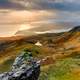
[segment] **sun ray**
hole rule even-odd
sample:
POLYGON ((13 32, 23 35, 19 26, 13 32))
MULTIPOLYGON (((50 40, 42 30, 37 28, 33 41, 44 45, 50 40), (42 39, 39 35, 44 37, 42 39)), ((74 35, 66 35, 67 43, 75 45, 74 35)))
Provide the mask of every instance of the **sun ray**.
POLYGON ((28 24, 24 24, 20 25, 19 31, 20 30, 27 30, 31 28, 32 27, 28 24))

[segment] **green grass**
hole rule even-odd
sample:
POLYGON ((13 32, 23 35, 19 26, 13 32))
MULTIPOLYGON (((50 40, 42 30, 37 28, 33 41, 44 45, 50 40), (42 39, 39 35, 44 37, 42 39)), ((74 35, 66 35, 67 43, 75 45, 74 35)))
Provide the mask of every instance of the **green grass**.
MULTIPOLYGON (((80 80, 80 58, 77 54, 77 56, 75 59, 75 55, 71 56, 73 55, 69 56, 74 58, 61 59, 63 60, 55 61, 57 62, 51 65, 48 65, 47 68, 43 66, 42 65, 43 70, 42 68, 40 78, 39 80, 80 80)), ((13 48, 8 52, 8 56, 17 56, 19 52, 25 48, 30 49, 32 52, 33 50, 33 56, 39 57, 43 57, 48 55, 52 55, 50 54, 51 52, 49 51, 52 51, 44 47, 38 47, 34 45, 29 44, 25 45, 27 44, 20 46, 19 46, 15 48, 13 48)), ((13 60, 9 60, 5 62, 1 65, 0 66, 0 72, 10 71, 8 70, 10 70, 10 66, 12 65, 13 60)))
POLYGON ((0 66, 0 73, 8 71, 10 71, 10 69, 14 60, 13 59, 9 59, 11 60, 8 60, 2 64, 0 66))
POLYGON ((44 73, 44 71, 41 73, 40 80, 80 80, 80 71, 76 71, 77 69, 80 70, 80 59, 67 58, 67 59, 64 59, 56 62, 56 64, 55 65, 53 65, 51 67, 49 67, 49 69, 47 73, 44 73), (44 74, 46 74, 45 76, 44 74), (46 76, 46 75, 48 75, 46 76))

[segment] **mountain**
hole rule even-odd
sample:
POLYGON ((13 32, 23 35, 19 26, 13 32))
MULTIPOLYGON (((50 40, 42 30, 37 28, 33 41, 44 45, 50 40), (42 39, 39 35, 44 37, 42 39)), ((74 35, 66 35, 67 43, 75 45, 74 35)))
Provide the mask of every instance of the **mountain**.
MULTIPOLYGON (((76 37, 79 38, 80 36, 79 35, 80 34, 79 30, 80 31, 80 26, 75 27, 69 31, 67 32, 61 32, 61 33, 45 33, 45 34, 33 34, 33 32, 30 32, 25 30, 24 31, 20 31, 21 34, 25 34, 28 35, 28 36, 24 36, 24 35, 17 35, 17 36, 12 36, 12 37, 0 37, 0 46, 3 45, 2 43, 4 43, 4 46, 6 44, 8 45, 10 43, 11 44, 12 43, 12 44, 15 43, 15 44, 22 43, 23 44, 23 43, 33 43, 33 44, 36 43, 38 41, 42 42, 44 45, 50 44, 50 41, 55 44, 56 43, 57 44, 58 42, 61 43, 61 42, 64 43, 65 41, 68 41, 68 40, 73 39, 74 40, 75 38, 74 37, 76 37), (32 34, 33 34, 33 35, 32 34), (30 35, 30 36, 29 36, 30 35)), ((16 33, 17 34, 17 33, 16 33)))
MULTIPOLYGON (((63 76, 63 74, 60 73, 63 73, 64 72, 64 76, 66 74, 68 73, 65 73, 66 71, 67 72, 71 75, 69 77, 68 75, 68 79, 70 77, 71 80, 71 76, 72 74, 74 77, 76 73, 80 75, 80 62, 79 64, 80 60, 80 28, 79 26, 75 27, 69 31, 60 33, 50 33, 40 34, 29 36, 22 36, 24 35, 18 36, 9 37, 4 38, 0 38, 0 64, 4 62, 7 62, 5 63, 6 68, 3 67, 4 70, 6 71, 5 69, 7 68, 6 64, 8 63, 9 66, 9 62, 8 62, 5 61, 9 61, 14 60, 15 57, 21 53, 19 52, 25 48, 31 51, 33 51, 33 54, 32 54, 34 57, 39 59, 40 60, 44 60, 41 65, 41 70, 42 68, 41 72, 42 70, 41 74, 44 75, 44 77, 42 76, 44 78, 45 77, 45 80, 47 78, 43 72, 45 72, 47 76, 48 71, 51 71, 52 76, 55 76, 56 71, 58 71, 56 75, 58 75, 59 78, 59 73, 63 76), (36 46, 35 44, 38 40, 42 45, 43 46, 36 46), (77 63, 77 65, 76 65, 72 63, 77 63), (54 63, 58 62, 57 65, 54 63), (52 65, 53 63, 53 67, 52 65), (68 69, 67 67, 68 65, 68 69), (63 69, 64 67, 64 70, 63 69), (52 70, 49 70, 50 69, 52 70)), ((22 72, 22 68, 24 67, 23 65, 21 65, 21 68, 18 68, 21 72, 21 73, 19 71, 13 72, 10 73, 13 77, 15 77, 14 80, 15 79, 17 78, 13 75, 15 74, 19 74, 17 75, 22 74, 21 75, 23 78, 22 72)), ((4 74, 0 74, 1 78, 4 78, 2 77, 6 75, 4 74)), ((5 77, 10 77, 9 73, 7 73, 9 74, 5 77)), ((0 71, 2 71, 2 69, 0 66, 0 71)), ((32 68, 31 70, 30 74, 32 72, 32 68)), ((24 66, 26 67, 27 69, 27 66, 24 66)), ((28 71, 27 75, 29 73, 28 71)), ((29 76, 32 77, 32 75, 29 76)), ((37 76, 36 74, 35 78, 37 76)), ((76 78, 74 78, 74 79, 78 79, 76 78)), ((14 65, 13 67, 15 67, 14 65)), ((25 76, 24 77, 25 79, 25 76)), ((73 78, 72 79, 73 80, 73 78)))
POLYGON ((37 34, 32 31, 28 31, 25 30, 21 31, 16 32, 16 34, 14 35, 19 36, 25 36, 29 37, 30 36, 35 35, 37 34))
POLYGON ((80 31, 80 26, 76 26, 78 27, 74 27, 71 31, 73 32, 74 31, 75 32, 80 31))
MULTIPOLYGON (((21 30, 17 31, 15 35, 23 35, 27 36, 36 35, 37 32, 37 34, 40 33, 42 34, 47 33, 54 33, 64 31, 64 29, 61 27, 64 26, 65 30, 70 29, 69 28, 74 26, 74 23, 67 23, 63 22, 65 23, 60 24, 62 23, 57 24, 53 24, 49 25, 51 24, 47 24, 43 25, 45 24, 42 25, 38 23, 36 26, 36 27, 26 30, 21 30)), ((35 26, 35 25, 36 24, 32 25, 35 26)))
POLYGON ((67 32, 57 33, 52 33, 40 34, 29 36, 22 36, 24 35, 18 36, 8 37, 4 38, 0 38, 0 59, 5 59, 0 61, 1 62, 11 57, 15 57, 19 51, 25 48, 32 49, 30 48, 34 48, 35 45, 34 44, 38 41, 40 41, 41 42, 43 46, 40 48, 39 53, 42 54, 46 53, 45 55, 49 54, 52 53, 50 54, 57 53, 55 54, 62 52, 60 53, 65 53, 63 52, 67 53, 68 50, 68 53, 76 52, 80 52, 80 27, 78 26, 76 27, 75 27, 71 30, 67 32))
POLYGON ((78 27, 75 27, 69 31, 68 32, 56 33, 52 33, 38 34, 33 34, 33 32, 25 31, 27 30, 21 31, 20 32, 21 34, 25 34, 28 36, 20 35, 9 37, 0 37, 0 50, 4 49, 3 48, 4 45, 4 48, 9 47, 10 44, 10 47, 12 43, 12 46, 21 44, 26 43, 32 43, 33 44, 37 42, 38 41, 40 41, 43 45, 47 45, 51 43, 52 44, 53 44, 57 43, 55 44, 60 43, 64 43, 64 42, 72 39, 73 40, 74 40, 76 36, 76 39, 80 37, 79 34, 80 34, 79 30, 80 32, 80 26, 76 26, 78 27))

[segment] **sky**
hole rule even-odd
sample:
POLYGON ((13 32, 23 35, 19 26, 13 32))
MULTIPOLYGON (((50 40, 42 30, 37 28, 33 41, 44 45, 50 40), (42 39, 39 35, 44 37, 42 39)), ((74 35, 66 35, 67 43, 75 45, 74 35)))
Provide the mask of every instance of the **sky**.
POLYGON ((35 33, 39 33, 50 32, 50 31, 53 32, 57 32, 57 30, 60 31, 64 31, 68 29, 73 28, 75 26, 80 25, 80 0, 0 0, 0 36, 3 37, 8 36, 12 36, 17 32, 23 30, 32 31, 33 29, 35 33))

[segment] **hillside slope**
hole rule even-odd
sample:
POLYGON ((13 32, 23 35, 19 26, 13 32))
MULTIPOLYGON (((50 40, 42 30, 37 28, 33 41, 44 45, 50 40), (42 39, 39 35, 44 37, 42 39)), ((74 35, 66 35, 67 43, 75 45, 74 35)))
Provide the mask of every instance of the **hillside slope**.
POLYGON ((10 39, 8 38, 3 39, 1 43, 0 41, 0 54, 1 62, 5 61, 1 59, 5 59, 5 60, 9 58, 18 55, 15 53, 17 53, 21 50, 25 48, 32 49, 32 48, 36 48, 37 47, 37 49, 38 49, 40 54, 38 55, 45 55, 61 53, 70 53, 70 54, 74 52, 74 53, 77 52, 79 53, 80 51, 80 28, 79 26, 72 29, 72 30, 68 32, 58 33, 49 33, 37 35, 28 37, 24 36, 18 37, 14 38, 16 37, 11 37, 10 39), (39 41, 41 42, 43 46, 41 47, 39 47, 35 46, 34 44, 38 41, 39 41), (78 29, 75 29, 76 28, 78 29), (6 56, 3 56, 4 55, 6 56))

